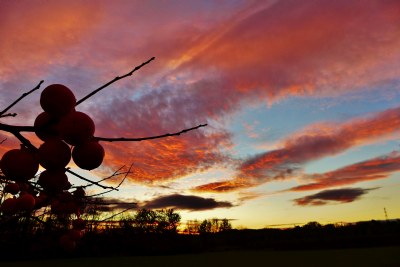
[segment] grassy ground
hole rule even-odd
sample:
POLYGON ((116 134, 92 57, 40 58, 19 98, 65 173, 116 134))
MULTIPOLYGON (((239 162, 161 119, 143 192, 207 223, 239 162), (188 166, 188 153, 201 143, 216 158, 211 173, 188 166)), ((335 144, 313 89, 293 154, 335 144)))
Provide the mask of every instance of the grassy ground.
POLYGON ((375 248, 336 250, 316 250, 294 251, 231 251, 208 253, 165 256, 146 256, 124 257, 92 258, 66 259, 33 261, 25 262, 0 262, 1 267, 15 266, 44 267, 75 267, 92 266, 99 267, 104 266, 111 267, 138 266, 143 267, 152 266, 179 267, 183 266, 188 267, 237 266, 245 267, 258 266, 272 266, 276 267, 287 266, 294 266, 298 267, 305 266, 309 267, 316 266, 338 266, 342 267, 349 266, 359 266, 366 267, 370 266, 389 267, 400 267, 400 247, 380 247, 375 248))

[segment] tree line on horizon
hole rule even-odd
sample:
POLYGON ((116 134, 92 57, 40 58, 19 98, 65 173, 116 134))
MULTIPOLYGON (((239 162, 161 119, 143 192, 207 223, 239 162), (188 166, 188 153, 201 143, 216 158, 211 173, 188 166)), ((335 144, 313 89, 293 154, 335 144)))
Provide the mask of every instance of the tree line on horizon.
POLYGON ((87 212, 85 216, 93 216, 85 220, 84 234, 77 243, 76 249, 64 250, 60 246, 54 245, 56 240, 67 230, 71 221, 76 219, 72 216, 53 216, 49 214, 39 222, 33 217, 18 217, 0 213, 0 258, 4 260, 57 257, 75 257, 125 255, 155 255, 196 253, 213 251, 243 249, 306 249, 339 248, 400 245, 400 220, 374 221, 345 224, 330 224, 322 225, 314 220, 302 226, 284 229, 269 228, 259 229, 234 229, 230 223, 229 219, 205 219, 201 221, 193 220, 188 222, 183 230, 179 231, 181 224, 181 215, 173 209, 138 209, 134 213, 117 215, 108 220, 101 219, 102 210, 87 212))
POLYGON ((181 221, 181 215, 173 209, 151 209, 141 208, 132 214, 117 216, 109 220, 105 219, 101 220, 99 216, 101 212, 95 209, 86 213, 87 229, 89 231, 104 231, 108 229, 116 229, 120 228, 125 229, 129 229, 138 233, 154 233, 195 234, 193 235, 199 234, 216 233, 233 229, 229 219, 225 218, 221 219, 217 218, 213 218, 200 220, 189 220, 184 225, 181 221))

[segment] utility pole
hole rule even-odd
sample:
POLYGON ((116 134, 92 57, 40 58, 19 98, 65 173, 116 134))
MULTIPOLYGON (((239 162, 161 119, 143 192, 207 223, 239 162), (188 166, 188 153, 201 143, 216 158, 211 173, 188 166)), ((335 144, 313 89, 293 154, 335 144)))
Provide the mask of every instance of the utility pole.
POLYGON ((384 209, 385 219, 388 220, 388 217, 386 208, 384 206, 384 209))

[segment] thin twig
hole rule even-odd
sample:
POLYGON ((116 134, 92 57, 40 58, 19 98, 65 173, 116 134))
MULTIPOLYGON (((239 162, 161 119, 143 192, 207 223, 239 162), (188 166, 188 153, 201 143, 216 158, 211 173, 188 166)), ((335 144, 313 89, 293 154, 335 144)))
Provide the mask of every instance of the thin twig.
POLYGON ((115 82, 128 76, 130 76, 135 72, 155 59, 155 57, 153 57, 148 60, 137 66, 131 71, 128 73, 122 76, 118 76, 116 77, 112 80, 103 85, 97 89, 93 91, 78 101, 76 102, 76 106, 78 105, 101 90, 105 88, 115 82))
MULTIPOLYGON (((131 168, 129 168, 124 177, 119 184, 115 187, 115 190, 119 190, 118 189, 122 184, 124 182, 128 175, 128 174, 132 173, 130 171, 133 165, 132 163, 130 167, 131 168)), ((103 192, 95 194, 88 196, 87 197, 87 198, 101 195, 108 193, 114 190, 114 189, 113 189, 103 192)))
POLYGON ((110 179, 117 176, 128 174, 132 173, 130 172, 127 171, 123 172, 118 172, 111 176, 104 178, 98 181, 101 182, 102 182, 110 179))
POLYGON ((16 100, 12 103, 6 108, 2 111, 0 112, 0 116, 2 116, 4 114, 11 108, 24 98, 33 92, 39 89, 41 85, 41 84, 45 81, 41 80, 36 87, 27 92, 23 94, 16 100))
MULTIPOLYGON (((123 174, 125 174, 125 172, 121 173, 118 173, 118 171, 120 171, 124 166, 125 168, 125 165, 121 167, 117 170, 111 175, 98 181, 98 183, 100 183, 113 177, 123 174)), ((80 186, 76 186, 79 187, 86 188, 94 185, 92 184, 94 183, 91 183, 86 185, 80 186)))
POLYGON ((15 117, 18 115, 15 113, 6 113, 8 114, 0 115, 0 118, 9 117, 15 117))
POLYGON ((114 190, 118 191, 118 189, 113 188, 115 187, 105 186, 103 185, 98 182, 94 181, 93 181, 82 176, 72 171, 68 168, 67 167, 66 171, 71 174, 85 181, 98 186, 104 189, 111 189, 111 191, 115 191, 114 190))
POLYGON ((133 142, 137 142, 145 140, 149 140, 163 138, 173 136, 178 136, 184 133, 203 127, 207 126, 209 124, 202 124, 188 129, 186 129, 182 130, 182 131, 170 134, 170 133, 165 134, 156 136, 145 137, 139 138, 127 138, 123 137, 119 138, 114 138, 98 137, 94 137, 95 140, 100 141, 115 142, 128 141, 133 142))
POLYGON ((118 173, 119 171, 125 167, 125 165, 122 166, 115 171, 112 175, 108 175, 110 176, 104 178, 99 181, 100 182, 110 179, 113 177, 120 175, 120 173, 118 173))

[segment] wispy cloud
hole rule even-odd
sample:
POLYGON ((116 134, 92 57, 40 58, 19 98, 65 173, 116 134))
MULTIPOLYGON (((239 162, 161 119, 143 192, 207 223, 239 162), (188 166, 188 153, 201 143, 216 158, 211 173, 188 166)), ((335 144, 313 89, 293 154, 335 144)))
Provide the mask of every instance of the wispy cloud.
POLYGON ((293 95, 308 96, 335 95, 368 87, 372 84, 385 83, 399 76, 399 58, 392 55, 398 55, 400 39, 396 28, 400 21, 397 15, 398 5, 397 1, 380 2, 376 1, 365 3, 342 1, 329 1, 301 3, 297 1, 277 1, 263 8, 256 7, 254 12, 249 12, 238 20, 233 20, 232 25, 227 31, 226 26, 216 27, 215 32, 221 32, 218 39, 213 41, 210 45, 179 70, 189 66, 193 68, 209 68, 217 72, 238 92, 246 92, 247 98, 255 96, 269 101, 293 95))
MULTIPOLYGON (((237 176, 232 180, 208 184, 194 188, 199 191, 215 191, 219 192, 236 190, 247 187, 256 186, 272 180, 283 179, 287 177, 293 177, 295 172, 302 169, 303 164, 315 160, 328 156, 332 156, 345 151, 350 148, 357 146, 364 145, 382 138, 389 137, 400 131, 400 107, 379 112, 368 117, 356 118, 343 123, 332 123, 316 124, 285 139, 283 143, 283 148, 270 151, 254 156, 246 160, 239 166, 237 176)), ((382 171, 387 173, 395 170, 388 170, 382 169, 382 171)), ((387 165, 379 165, 384 168, 387 165)), ((356 178, 352 181, 356 182, 356 178)), ((346 183, 350 183, 349 179, 346 183)))
POLYGON ((354 164, 329 172, 317 174, 304 175, 302 178, 307 181, 311 181, 313 182, 293 187, 287 191, 305 191, 340 186, 352 184, 360 182, 387 178, 392 173, 400 170, 400 152, 394 152, 390 154, 354 164))

